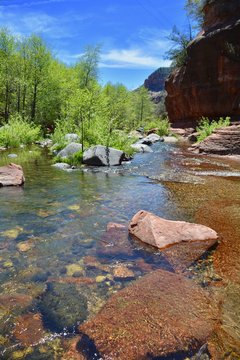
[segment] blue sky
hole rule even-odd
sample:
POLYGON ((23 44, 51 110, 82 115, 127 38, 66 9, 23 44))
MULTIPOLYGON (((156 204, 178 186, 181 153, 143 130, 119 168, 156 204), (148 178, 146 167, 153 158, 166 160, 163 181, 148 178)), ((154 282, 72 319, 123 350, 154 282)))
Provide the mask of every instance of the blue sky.
POLYGON ((6 26, 15 33, 21 35, 27 35, 34 33, 41 35, 52 49, 57 58, 69 64, 75 62, 83 52, 84 46, 101 44, 102 50, 100 65, 100 80, 103 84, 108 81, 123 83, 131 89, 139 86, 150 73, 161 66, 168 66, 169 62, 164 58, 164 54, 171 45, 167 38, 174 24, 183 29, 187 23, 184 11, 184 0, 0 0, 0 26, 6 26))

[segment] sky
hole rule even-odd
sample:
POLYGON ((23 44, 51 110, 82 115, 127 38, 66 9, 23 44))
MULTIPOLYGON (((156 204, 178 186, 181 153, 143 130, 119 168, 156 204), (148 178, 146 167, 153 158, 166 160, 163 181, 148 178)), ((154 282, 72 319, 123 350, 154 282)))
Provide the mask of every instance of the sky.
POLYGON ((68 64, 72 64, 78 60, 87 45, 101 45, 101 57, 99 65, 99 79, 102 84, 107 82, 122 83, 130 89, 140 86, 153 71, 160 67, 169 66, 169 62, 164 55, 171 46, 171 42, 167 39, 174 25, 181 29, 188 25, 184 11, 184 0, 0 0, 0 26, 8 27, 11 31, 20 36, 29 35, 33 33, 42 36, 52 50, 56 58, 68 64))

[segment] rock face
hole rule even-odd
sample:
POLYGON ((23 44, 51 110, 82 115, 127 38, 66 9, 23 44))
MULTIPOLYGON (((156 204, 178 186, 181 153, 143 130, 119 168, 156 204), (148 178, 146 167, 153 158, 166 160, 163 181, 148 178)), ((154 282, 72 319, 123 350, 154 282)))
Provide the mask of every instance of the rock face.
POLYGON ((165 81, 168 76, 170 72, 170 68, 166 67, 167 68, 160 68, 158 69, 154 72, 145 80, 144 85, 145 88, 152 92, 159 92, 163 90, 164 90, 165 85, 165 81))
POLYGON ((85 151, 83 155, 83 163, 88 165, 97 166, 114 166, 121 165, 121 164, 125 157, 125 154, 120 150, 119 150, 112 148, 107 148, 106 146, 98 145, 93 147, 92 147, 85 151))
MULTIPOLYGON (((189 280, 180 275, 161 270, 157 270, 137 281, 132 285, 112 296, 104 307, 95 318, 85 323, 80 327, 80 331, 84 333, 94 342, 97 351, 102 359, 123 360, 143 360, 159 358, 166 355, 168 359, 187 358, 191 351, 200 348, 206 341, 213 331, 216 324, 217 310, 204 291, 189 280)), ((83 349, 83 354, 88 355, 83 349)))
POLYGON ((77 152, 82 151, 82 144, 77 143, 73 142, 72 142, 69 144, 62 150, 56 155, 61 158, 68 158, 72 156, 77 153, 77 152))
POLYGON ((166 89, 168 94, 166 100, 166 106, 171 123, 176 127, 188 127, 194 125, 202 116, 206 116, 210 118, 216 118, 222 116, 230 116, 234 118, 240 115, 240 46, 239 42, 240 32, 240 4, 239 0, 215 0, 207 1, 204 9, 205 17, 203 31, 188 45, 186 64, 180 68, 176 69, 169 77, 166 82, 166 89))
POLYGON ((140 240, 146 243, 156 247, 160 249, 163 249, 169 246, 183 242, 205 241, 209 240, 213 240, 217 241, 218 237, 217 233, 213 230, 203 225, 195 224, 190 223, 181 221, 172 221, 163 219, 151 213, 144 211, 139 211, 132 219, 129 226, 129 231, 131 235, 140 240))
POLYGON ((206 153, 222 155, 233 155, 240 154, 240 125, 235 125, 237 126, 232 126, 220 129, 215 130, 212 135, 211 135, 199 143, 192 145, 191 149, 199 153, 206 153))
POLYGON ((7 186, 20 186, 24 184, 25 180, 22 168, 20 165, 18 165, 11 163, 10 165, 2 167, 0 167, 0 187, 7 186))

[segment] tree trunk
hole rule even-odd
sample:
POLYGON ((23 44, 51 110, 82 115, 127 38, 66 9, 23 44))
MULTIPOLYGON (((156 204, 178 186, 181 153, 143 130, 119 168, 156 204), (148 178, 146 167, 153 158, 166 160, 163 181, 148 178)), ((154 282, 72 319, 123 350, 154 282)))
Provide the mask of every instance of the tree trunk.
POLYGON ((37 94, 38 84, 36 83, 35 82, 34 87, 33 100, 32 105, 31 118, 33 122, 35 119, 36 114, 36 110, 37 94))

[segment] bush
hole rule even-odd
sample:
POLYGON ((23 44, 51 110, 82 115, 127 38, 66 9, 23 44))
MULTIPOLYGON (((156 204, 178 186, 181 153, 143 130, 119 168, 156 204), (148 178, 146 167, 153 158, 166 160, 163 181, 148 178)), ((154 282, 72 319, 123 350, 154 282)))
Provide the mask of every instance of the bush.
POLYGON ((66 163, 72 166, 76 166, 82 163, 83 158, 83 154, 82 151, 78 151, 78 152, 68 158, 62 158, 58 156, 57 156, 53 159, 54 163, 66 163))
POLYGON ((157 132, 159 136, 165 136, 169 135, 170 126, 169 121, 167 118, 165 119, 159 119, 155 121, 152 121, 148 123, 144 126, 144 130, 147 131, 148 131, 154 128, 158 129, 158 131, 157 132))
POLYGON ((75 133, 79 135, 80 135, 80 133, 79 129, 73 121, 68 119, 63 119, 65 120, 58 120, 56 123, 55 129, 53 135, 52 134, 52 139, 54 144, 57 144, 56 148, 53 149, 58 150, 60 150, 64 148, 67 143, 65 139, 65 135, 71 133, 75 133))
POLYGON ((12 147, 14 148, 18 147, 22 144, 27 145, 31 144, 40 139, 41 135, 41 130, 40 126, 38 126, 32 123, 27 119, 23 119, 19 114, 16 114, 11 116, 7 124, 0 128, 0 146, 6 147, 8 148, 12 147))
POLYGON ((196 129, 199 134, 197 137, 197 141, 199 142, 203 140, 207 137, 212 134, 215 129, 226 127, 230 125, 231 118, 229 117, 224 118, 222 117, 217 121, 215 120, 211 121, 206 117, 202 117, 197 128, 196 129))

